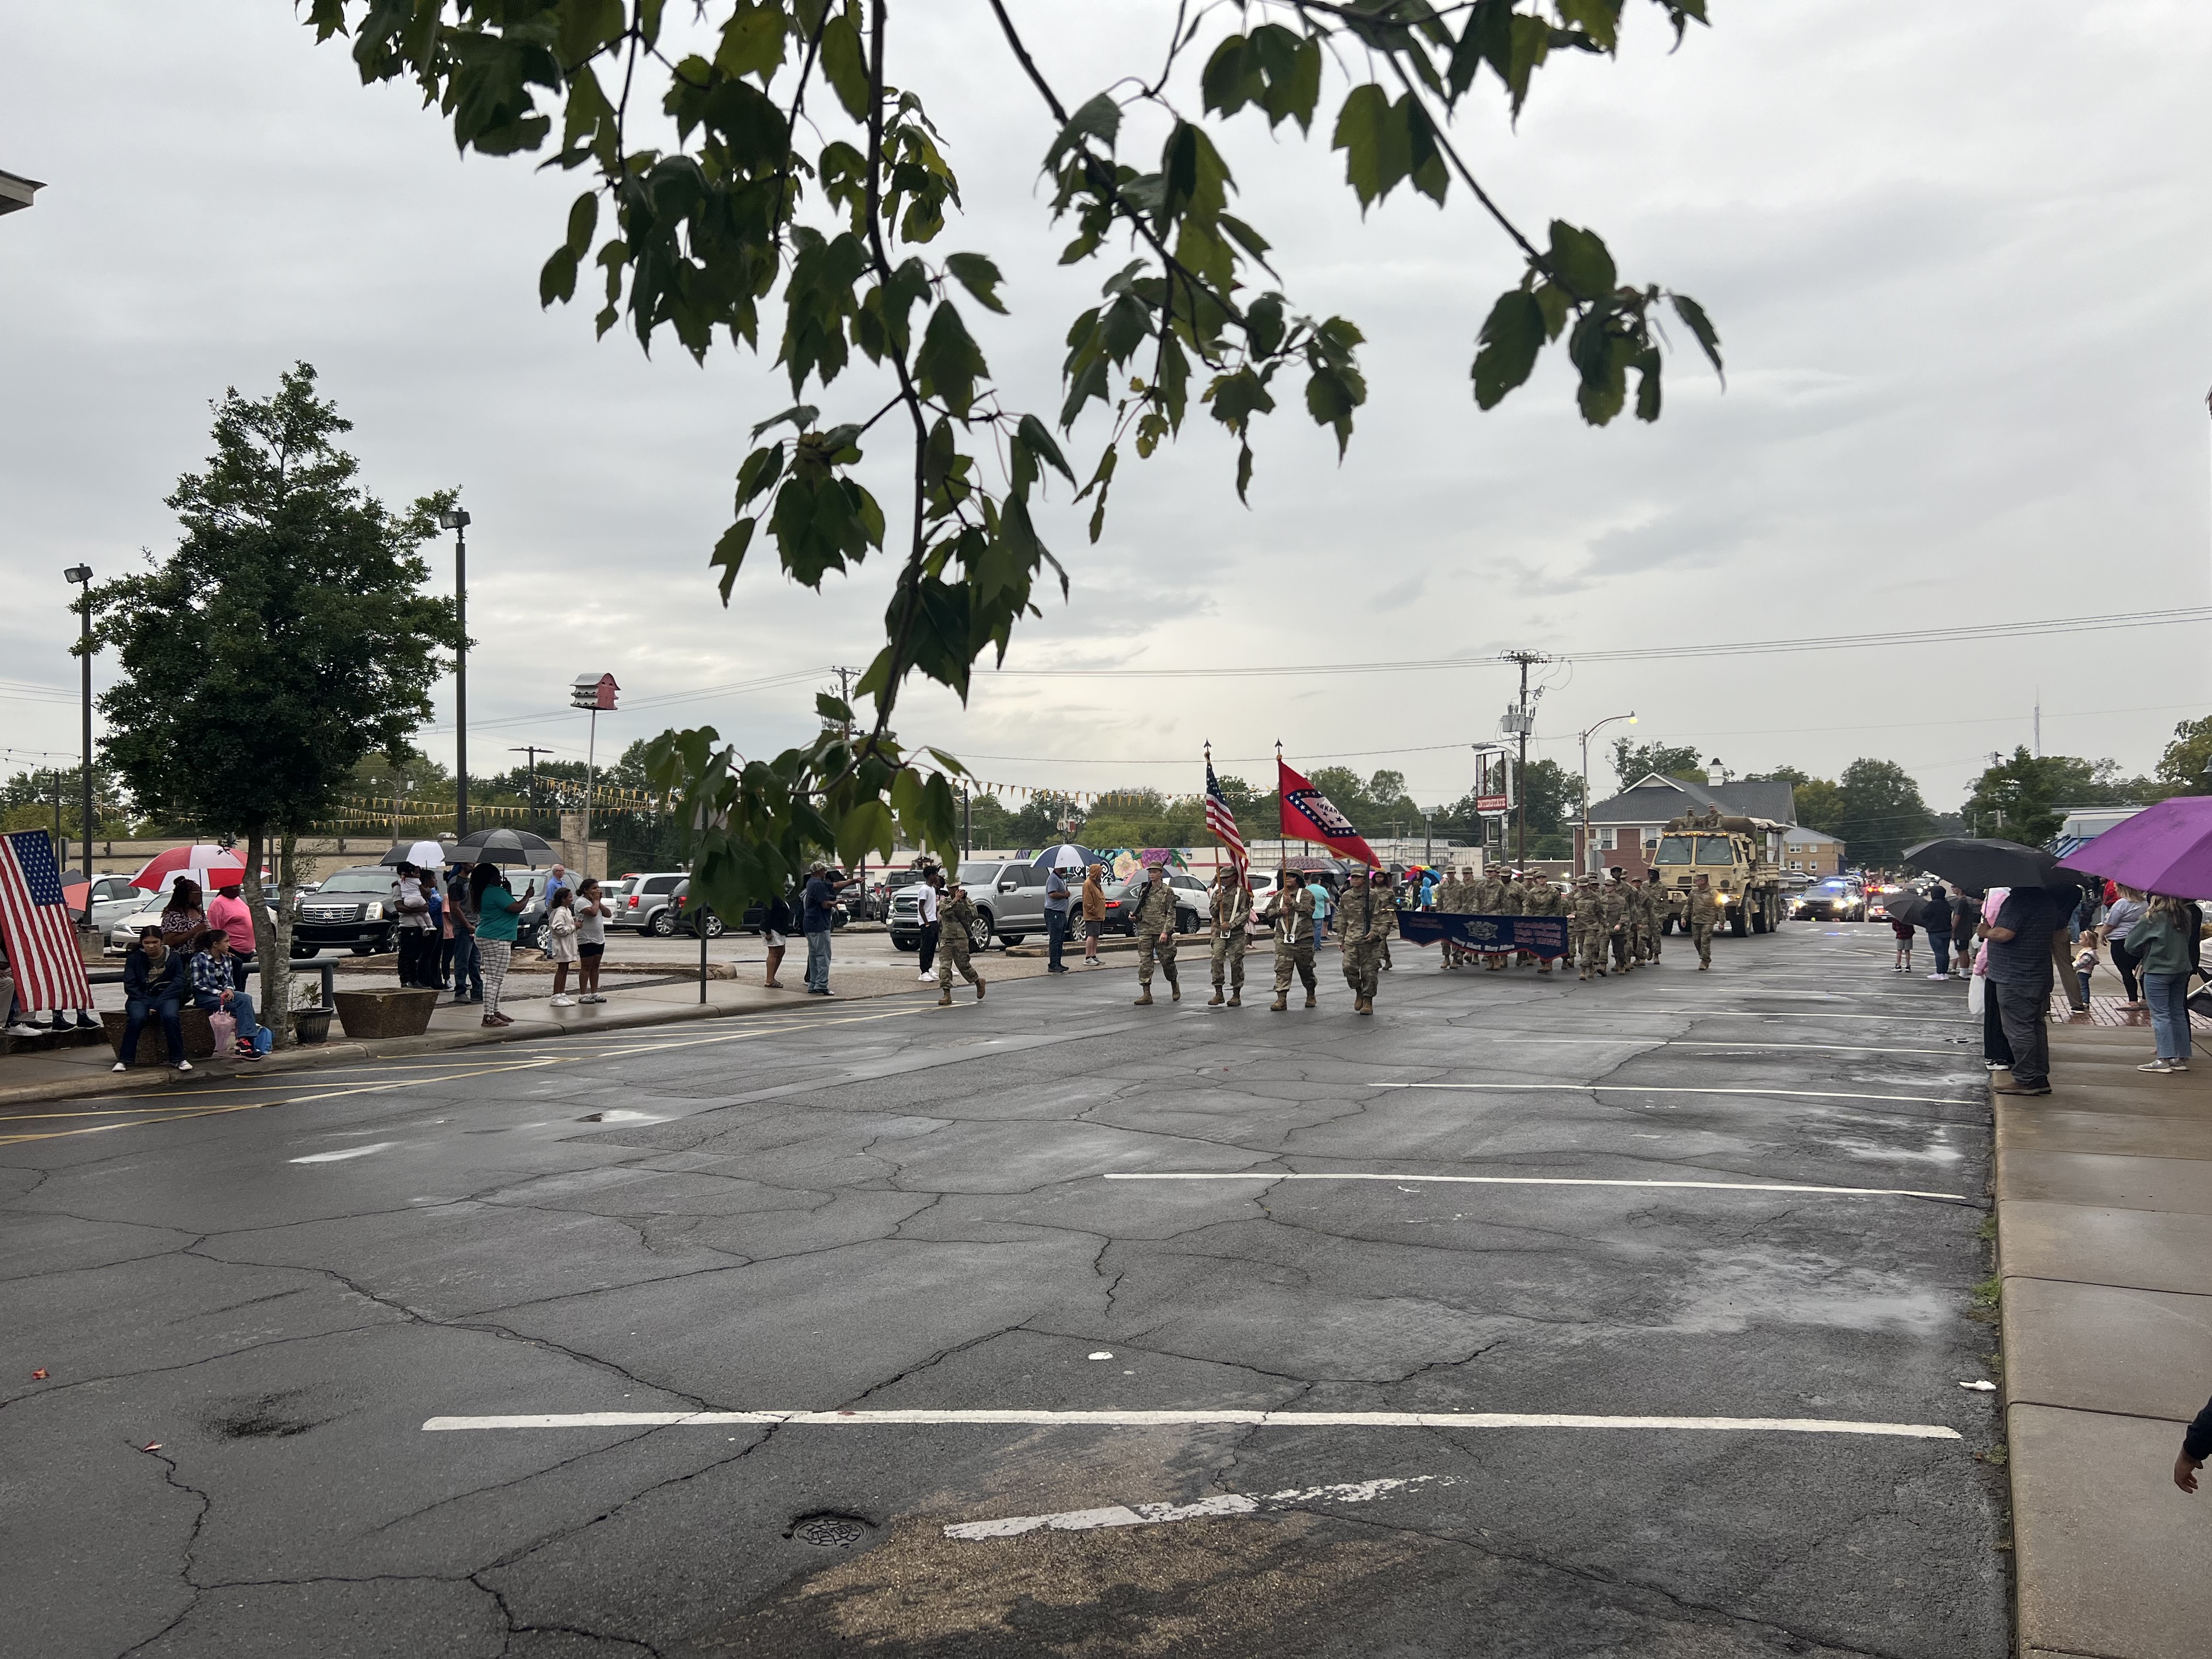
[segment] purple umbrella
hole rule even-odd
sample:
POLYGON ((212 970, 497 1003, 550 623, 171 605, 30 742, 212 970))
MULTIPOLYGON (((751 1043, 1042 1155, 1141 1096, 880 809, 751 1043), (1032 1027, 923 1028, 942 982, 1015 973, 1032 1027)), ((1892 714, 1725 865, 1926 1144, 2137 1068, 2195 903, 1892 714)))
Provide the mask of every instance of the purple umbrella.
POLYGON ((2189 899, 2212 899, 2212 796, 2177 797, 2152 805, 2118 823, 2058 863, 2063 867, 2102 877, 2143 891, 2189 899))

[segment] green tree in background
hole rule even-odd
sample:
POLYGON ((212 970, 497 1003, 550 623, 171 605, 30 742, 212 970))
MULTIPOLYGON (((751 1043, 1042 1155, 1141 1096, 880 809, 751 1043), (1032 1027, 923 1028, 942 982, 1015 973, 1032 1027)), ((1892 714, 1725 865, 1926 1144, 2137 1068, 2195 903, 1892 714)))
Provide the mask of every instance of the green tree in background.
MULTIPOLYGON (((1364 212, 1402 185, 1442 205, 1457 182, 1519 252, 1520 279, 1488 306, 1469 369, 1474 402, 1487 410, 1528 380, 1547 347, 1561 345, 1583 419, 1602 426, 1629 408, 1647 422, 1662 413, 1662 313, 1719 369, 1717 334, 1694 300, 1624 277, 1601 236, 1563 220, 1523 229, 1481 191, 1450 134, 1462 100, 1522 109, 1547 57, 1617 52, 1622 0, 1482 0, 1460 9, 1296 1, 1179 13, 1161 41, 1159 78, 1064 94, 1046 78, 1000 0, 963 53, 963 70, 1002 50, 999 100, 1033 98, 1051 217, 1072 222, 1060 264, 1102 260, 1099 302, 1073 319, 1057 396, 1039 414, 994 379, 969 319, 1007 310, 1008 276, 988 252, 934 251, 962 197, 919 90, 945 40, 896 57, 891 20, 939 16, 944 9, 864 0, 707 0, 666 15, 664 0, 308 0, 318 39, 348 33, 364 82, 412 78, 464 149, 497 157, 532 150, 586 181, 539 276, 540 303, 571 301, 582 275, 604 289, 598 331, 627 322, 644 346, 665 329, 701 361, 717 338, 757 351, 764 301, 793 406, 760 422, 738 472, 732 521, 708 556, 725 597, 763 532, 786 575, 809 587, 896 547, 883 644, 855 689, 875 703, 872 722, 824 695, 809 744, 746 763, 709 727, 665 735, 652 750, 652 780, 688 802, 699 892, 727 915, 776 890, 816 846, 834 845, 847 862, 901 841, 951 852, 957 833, 951 757, 902 747, 890 725, 902 688, 916 672, 966 697, 975 663, 1004 653, 1043 583, 1068 577, 1041 538, 1031 505, 1051 474, 1091 502, 1094 543, 1125 448, 1148 458, 1198 410, 1235 446, 1235 489, 1250 485, 1257 420, 1291 398, 1344 447, 1368 392, 1351 319, 1309 313, 1279 289, 1264 234, 1228 210, 1237 185, 1223 148, 1322 118, 1364 212), (903 448, 902 496, 887 511, 854 475, 865 445, 903 448), (1127 113, 1166 131, 1157 161, 1121 148, 1127 113), (1106 426, 1092 459, 1061 450, 1094 402, 1106 426), (1324 75, 1348 79, 1332 115, 1322 106, 1324 75)), ((1705 0, 1653 0, 1678 45, 1705 0)))
POLYGON ((1746 781, 1782 781, 1791 785, 1796 819, 1800 825, 1832 836, 1838 835, 1844 817, 1845 806, 1843 793, 1837 782, 1813 777, 1795 766, 1786 765, 1762 773, 1747 775, 1746 781))
POLYGON ((1936 831, 1936 817, 1923 799, 1917 783, 1898 763, 1863 757, 1844 769, 1836 786, 1842 810, 1833 825, 1810 825, 1835 835, 1845 843, 1847 856, 1855 863, 1877 868, 1894 866, 1903 848, 1929 838, 1936 831))
POLYGON ((2212 715, 2177 724, 2172 741, 2167 744, 2155 769, 2162 794, 2212 793, 2212 715))
POLYGON ((452 601, 422 594, 428 570, 415 550, 433 536, 450 492, 423 498, 397 516, 362 488, 356 461, 332 441, 350 426, 314 393, 314 369, 301 362, 271 398, 249 401, 233 389, 215 406, 215 453, 203 472, 184 476, 169 501, 185 532, 173 554, 148 570, 94 588, 95 644, 114 650, 121 677, 100 701, 108 727, 101 754, 149 812, 241 835, 266 1008, 278 1044, 289 1042, 290 907, 278 903, 273 925, 261 896, 259 869, 275 836, 280 884, 294 885, 294 841, 354 789, 355 768, 373 750, 404 757, 407 735, 430 715, 430 692, 459 636, 452 601))
MULTIPOLYGON (((2162 758, 2158 779, 2124 776, 2116 760, 2061 756, 2033 757, 2021 745, 2008 758, 1994 763, 1978 777, 1964 810, 1973 833, 2039 845, 2057 834, 2067 811, 2075 808, 2147 804, 2179 793, 2162 758)), ((2185 722, 2177 729, 2177 743, 2167 747, 2169 757, 2185 742, 2192 723, 2185 722)))
POLYGON ((1650 774, 1705 782, 1705 775, 1697 747, 1653 741, 1637 744, 1626 736, 1615 738, 1613 748, 1613 764, 1623 791, 1650 774))

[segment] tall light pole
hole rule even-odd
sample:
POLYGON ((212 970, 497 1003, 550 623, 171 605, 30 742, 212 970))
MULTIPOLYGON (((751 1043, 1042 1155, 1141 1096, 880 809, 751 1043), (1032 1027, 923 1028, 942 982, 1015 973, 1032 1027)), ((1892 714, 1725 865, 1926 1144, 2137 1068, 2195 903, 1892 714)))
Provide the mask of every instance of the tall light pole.
POLYGON ((1591 836, 1589 812, 1590 794, 1589 769, 1589 744, 1590 737, 1606 725, 1625 720, 1632 724, 1637 723, 1637 714, 1632 711, 1625 714, 1606 717, 1578 734, 1581 749, 1582 792, 1582 813, 1581 859, 1583 868, 1577 874, 1589 873, 1591 836))
POLYGON ((466 677, 467 642, 465 613, 465 529, 472 520, 466 511, 456 507, 441 512, 441 526, 456 532, 455 580, 459 641, 456 658, 456 801, 457 836, 465 836, 470 833, 468 796, 466 677))
POLYGON ((84 922, 89 927, 91 919, 90 881, 93 869, 94 804, 92 753, 91 618, 89 584, 94 572, 89 565, 81 564, 64 570, 65 580, 80 586, 81 638, 82 795, 84 866, 88 882, 84 922))

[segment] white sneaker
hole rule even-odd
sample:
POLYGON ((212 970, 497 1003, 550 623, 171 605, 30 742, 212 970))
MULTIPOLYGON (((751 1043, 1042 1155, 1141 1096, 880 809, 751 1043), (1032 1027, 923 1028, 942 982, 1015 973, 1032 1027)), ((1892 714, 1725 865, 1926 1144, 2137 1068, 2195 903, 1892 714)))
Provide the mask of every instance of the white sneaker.
POLYGON ((31 1037, 45 1036, 48 1034, 44 1029, 21 1021, 4 1027, 5 1035, 15 1037, 31 1037))
POLYGON ((111 1070, 115 1073, 123 1073, 127 1071, 129 1067, 126 1062, 119 1060, 112 1066, 111 1070))
POLYGON ((917 975, 917 982, 934 982, 936 977, 933 972, 929 970, 923 970, 917 975))
POLYGON ((179 1060, 175 1063, 174 1069, 179 1073, 191 1073, 194 1068, 189 1060, 179 1060))
POLYGON ((1948 981, 1951 976, 1943 973, 1936 973, 1926 976, 1929 980, 1940 982, 1948 981))
POLYGON ((604 995, 598 994, 591 994, 581 998, 580 1001, 594 1004, 602 1004, 607 1000, 604 995))
POLYGON ((555 1007, 565 1007, 575 1006, 574 1000, 564 994, 553 997, 550 1000, 550 1006, 555 1007))
POLYGON ((2174 1064, 2163 1059, 2156 1059, 2150 1062, 2141 1064, 2136 1068, 2141 1072, 2160 1073, 2166 1073, 2176 1069, 2174 1064))

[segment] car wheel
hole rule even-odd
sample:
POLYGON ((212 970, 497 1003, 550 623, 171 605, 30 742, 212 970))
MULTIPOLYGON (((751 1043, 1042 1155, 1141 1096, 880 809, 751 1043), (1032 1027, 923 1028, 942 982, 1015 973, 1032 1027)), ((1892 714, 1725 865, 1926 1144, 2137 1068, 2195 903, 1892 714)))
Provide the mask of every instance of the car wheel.
POLYGON ((1000 933, 998 938, 1002 948, 1009 948, 1019 945, 1026 936, 1020 933, 1000 933))
POLYGON ((914 936, 893 934, 890 938, 890 943, 895 950, 903 951, 915 951, 919 945, 919 939, 914 936))
POLYGON ((720 917, 710 913, 706 916, 703 925, 707 937, 711 939, 722 937, 726 931, 726 926, 720 917))
POLYGON ((1176 915, 1176 927, 1178 933, 1186 935, 1197 933, 1199 927, 1198 919, 1194 912, 1179 910, 1176 915))
POLYGON ((993 919, 990 911, 979 909, 975 921, 969 926, 970 950, 980 952, 988 950, 992 938, 993 919))
POLYGON ((653 916, 645 931, 653 937, 661 939, 672 938, 675 930, 672 907, 665 907, 653 916))
POLYGON ((289 954, 291 959, 295 961, 311 958, 318 953, 318 947, 313 944, 295 941, 290 946, 289 954))
POLYGON ((373 943, 356 943, 351 948, 352 954, 356 956, 368 956, 374 953, 376 948, 373 943))

